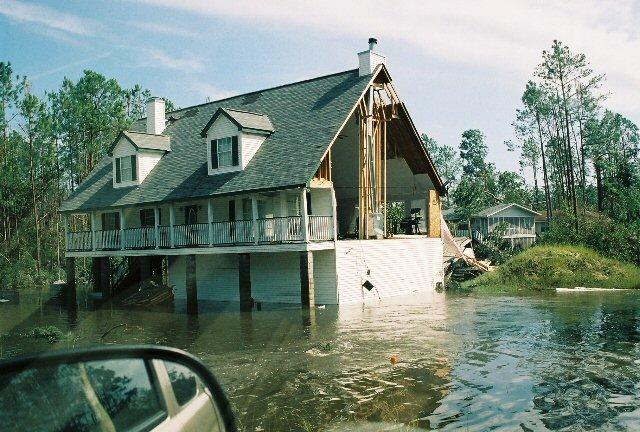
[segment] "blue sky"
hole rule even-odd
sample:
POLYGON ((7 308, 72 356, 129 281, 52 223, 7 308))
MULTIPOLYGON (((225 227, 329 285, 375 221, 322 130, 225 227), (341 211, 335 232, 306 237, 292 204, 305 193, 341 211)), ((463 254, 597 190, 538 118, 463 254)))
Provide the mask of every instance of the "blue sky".
POLYGON ((445 143, 457 145, 463 130, 476 127, 485 133, 490 150, 489 158, 501 169, 518 170, 517 156, 505 151, 504 141, 513 137, 511 124, 519 98, 543 51, 556 38, 588 56, 595 70, 607 75, 606 89, 613 93, 605 104, 640 124, 640 1, 491 1, 481 2, 371 1, 361 2, 333 1, 313 2, 286 0, 274 2, 185 0, 59 1, 0 0, 0 61, 11 61, 16 72, 29 76, 36 94, 57 88, 65 76, 76 79, 88 68, 118 79, 125 87, 138 83, 156 95, 168 97, 182 107, 258 89, 357 67, 357 52, 365 49, 368 36, 379 38, 378 51, 386 55, 396 89, 409 108, 418 129, 445 143))

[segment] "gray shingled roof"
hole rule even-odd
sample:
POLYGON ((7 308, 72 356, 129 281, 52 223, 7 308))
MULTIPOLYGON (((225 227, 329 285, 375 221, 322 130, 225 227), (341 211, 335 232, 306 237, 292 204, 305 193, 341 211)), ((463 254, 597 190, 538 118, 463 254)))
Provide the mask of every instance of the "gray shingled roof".
MULTIPOLYGON (((373 76, 359 77, 356 69, 270 89, 259 91, 179 110, 170 114, 171 120, 163 133, 171 139, 171 153, 166 153, 140 186, 114 189, 112 185, 112 157, 104 157, 84 182, 62 203, 60 211, 67 212, 167 201, 262 190, 273 190, 304 185, 311 180, 332 140, 373 76), (211 176, 207 174, 206 144, 199 134, 217 110, 222 107, 263 114, 269 118, 276 131, 267 138, 249 164, 243 171, 211 176)), ((132 131, 145 132, 145 119, 141 119, 131 127, 132 131)))
POLYGON ((228 108, 222 108, 232 119, 244 129, 251 129, 263 131, 274 132, 275 130, 268 116, 262 114, 228 108))
POLYGON ((527 212, 529 212, 533 215, 537 215, 538 213, 521 205, 514 203, 505 203, 501 204, 486 208, 472 216, 479 217, 487 217, 504 210, 512 206, 516 206, 527 212))
POLYGON ((158 135, 129 131, 123 131, 123 134, 139 149, 146 149, 167 151, 171 151, 170 144, 170 137, 165 135, 158 135))

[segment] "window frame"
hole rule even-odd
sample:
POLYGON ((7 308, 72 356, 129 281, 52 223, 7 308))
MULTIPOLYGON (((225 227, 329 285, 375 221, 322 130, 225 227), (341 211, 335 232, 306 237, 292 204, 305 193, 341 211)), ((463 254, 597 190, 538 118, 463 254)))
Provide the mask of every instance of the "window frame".
POLYGON ((136 183, 138 178, 138 154, 131 154, 133 155, 118 156, 114 158, 114 184, 121 185, 131 183, 136 183), (127 180, 125 177, 125 172, 129 174, 127 180), (128 160, 128 163, 125 161, 128 160))
POLYGON ((226 172, 236 171, 242 168, 241 159, 241 154, 240 139, 239 135, 233 135, 210 139, 208 146, 208 165, 209 173, 226 172), (220 151, 223 145, 229 145, 227 149, 220 151), (223 160, 221 156, 225 159, 224 164, 222 164, 223 160))

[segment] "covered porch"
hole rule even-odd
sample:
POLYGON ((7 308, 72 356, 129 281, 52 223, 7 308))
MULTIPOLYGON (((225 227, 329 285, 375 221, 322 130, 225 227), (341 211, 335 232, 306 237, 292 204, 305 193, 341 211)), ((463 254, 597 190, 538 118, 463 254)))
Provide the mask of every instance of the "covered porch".
POLYGON ((225 246, 246 246, 334 241, 336 237, 335 214, 335 197, 331 188, 302 188, 237 196, 208 198, 182 202, 167 202, 114 209, 94 210, 82 214, 64 215, 66 246, 66 252, 124 251, 189 248, 205 248, 225 246))

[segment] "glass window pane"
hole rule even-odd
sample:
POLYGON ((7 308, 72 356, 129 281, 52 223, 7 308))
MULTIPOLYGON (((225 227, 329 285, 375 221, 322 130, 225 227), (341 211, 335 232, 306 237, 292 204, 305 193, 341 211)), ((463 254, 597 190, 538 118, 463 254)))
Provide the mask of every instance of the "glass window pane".
POLYGON ((232 166, 232 156, 231 152, 223 152, 218 154, 219 166, 220 167, 232 166))
POLYGON ((224 152, 231 151, 231 139, 229 138, 226 138, 218 140, 218 151, 219 153, 224 152))
POLYGON ((183 405, 194 398, 198 392, 199 382, 200 384, 198 377, 188 368, 179 364, 171 362, 164 362, 176 400, 179 405, 183 405))
POLYGON ((121 174, 121 181, 124 182, 128 182, 132 180, 132 172, 131 168, 130 157, 123 157, 121 158, 117 158, 120 160, 121 174))
POLYGON ((85 363, 89 379, 99 400, 111 418, 118 431, 130 429, 134 426, 157 419, 162 419, 166 414, 155 387, 152 383, 146 363, 140 359, 123 359, 85 363))

